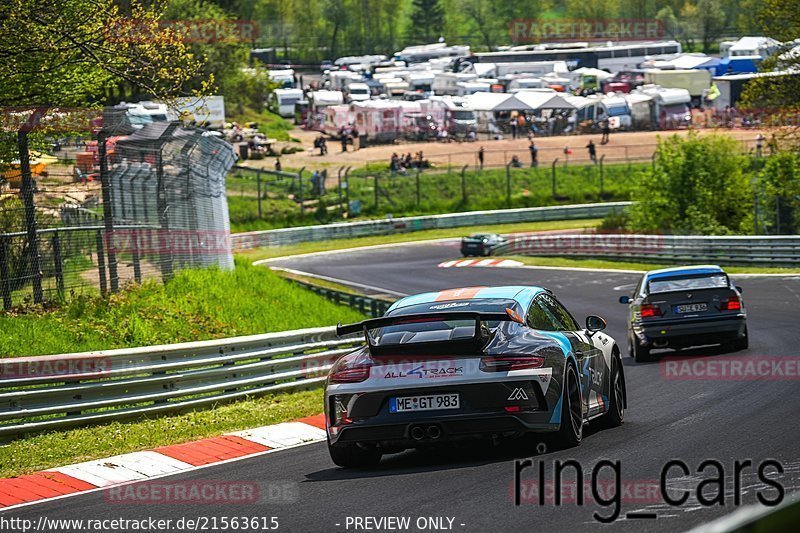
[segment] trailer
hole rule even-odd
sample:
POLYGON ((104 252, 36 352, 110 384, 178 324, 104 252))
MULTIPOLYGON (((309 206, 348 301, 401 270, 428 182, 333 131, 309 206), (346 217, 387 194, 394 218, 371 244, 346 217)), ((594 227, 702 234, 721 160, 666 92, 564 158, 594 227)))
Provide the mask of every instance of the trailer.
POLYGON ((705 92, 710 88, 711 82, 711 73, 705 69, 671 70, 649 69, 645 71, 645 84, 657 85, 666 88, 675 88, 686 89, 691 96, 693 105, 700 106, 702 102, 702 98, 705 92))
POLYGON ((270 94, 267 101, 267 106, 270 111, 282 117, 286 118, 293 117, 295 113, 295 104, 304 98, 304 92, 300 89, 275 89, 270 94))

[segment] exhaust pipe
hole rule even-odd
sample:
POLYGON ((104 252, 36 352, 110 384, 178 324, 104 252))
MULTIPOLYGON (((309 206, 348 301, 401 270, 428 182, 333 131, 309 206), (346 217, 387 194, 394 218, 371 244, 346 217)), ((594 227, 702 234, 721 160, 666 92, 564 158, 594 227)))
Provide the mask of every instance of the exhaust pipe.
POLYGON ((431 425, 429 426, 428 426, 426 431, 427 435, 430 439, 434 440, 438 439, 441 435, 441 431, 439 427, 435 425, 431 425))
POLYGON ((418 441, 423 439, 425 437, 425 433, 424 429, 420 426, 415 426, 410 429, 410 434, 413 439, 418 441))
POLYGON ((663 348, 667 346, 668 344, 667 340, 662 339, 658 339, 653 341, 653 346, 656 348, 663 348))

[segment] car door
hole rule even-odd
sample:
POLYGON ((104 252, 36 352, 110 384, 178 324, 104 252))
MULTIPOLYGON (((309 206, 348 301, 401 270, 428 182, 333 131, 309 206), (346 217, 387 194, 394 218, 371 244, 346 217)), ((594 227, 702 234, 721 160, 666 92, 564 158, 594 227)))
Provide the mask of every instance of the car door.
POLYGON ((571 315, 559 304, 550 293, 542 293, 535 298, 530 307, 528 314, 528 322, 530 326, 540 330, 556 332, 569 343, 571 350, 574 354, 578 365, 578 375, 580 383, 584 414, 589 411, 589 393, 592 375, 592 371, 590 366, 593 346, 585 335, 578 334, 578 327, 571 315))
POLYGON ((564 334, 570 342, 579 364, 579 371, 583 387, 583 395, 585 412, 588 417, 605 411, 610 383, 609 366, 605 359, 603 347, 609 343, 608 339, 604 335, 597 333, 591 334, 581 327, 565 307, 551 294, 542 294, 541 298, 546 307, 556 318, 563 329, 564 334))

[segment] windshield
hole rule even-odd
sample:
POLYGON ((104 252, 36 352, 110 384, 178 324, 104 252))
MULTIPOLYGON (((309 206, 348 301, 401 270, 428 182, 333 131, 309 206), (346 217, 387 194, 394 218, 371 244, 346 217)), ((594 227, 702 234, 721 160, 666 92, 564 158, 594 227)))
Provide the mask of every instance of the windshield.
POLYGON ((281 97, 280 100, 280 105, 284 106, 285 105, 293 105, 299 101, 301 99, 298 97, 281 97))
POLYGON ((365 95, 369 94, 369 90, 365 88, 354 88, 350 90, 350 93, 354 95, 365 95))
POLYGON ((686 104, 673 104, 666 106, 662 107, 662 108, 666 114, 676 115, 677 114, 685 114, 688 112, 686 104))
POLYGON ((619 116, 624 115, 629 113, 627 105, 617 105, 613 106, 607 107, 607 111, 609 116, 619 116))
POLYGON ((454 112, 453 110, 452 115, 455 120, 474 120, 474 112, 467 110, 459 110, 454 112))
POLYGON ((726 274, 716 274, 714 275, 698 276, 652 280, 649 282, 648 289, 650 294, 666 292, 707 289, 720 288, 726 288, 729 284, 728 279, 726 274))

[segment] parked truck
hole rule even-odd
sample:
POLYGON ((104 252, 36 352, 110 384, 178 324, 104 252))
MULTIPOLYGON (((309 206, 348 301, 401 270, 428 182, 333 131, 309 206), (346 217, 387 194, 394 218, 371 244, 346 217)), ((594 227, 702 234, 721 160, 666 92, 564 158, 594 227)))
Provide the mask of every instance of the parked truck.
POLYGON ((691 97, 692 104, 699 107, 702 103, 703 93, 711 87, 711 73, 706 69, 673 70, 649 69, 645 71, 644 80, 646 84, 656 85, 666 88, 678 88, 687 90, 691 97))

